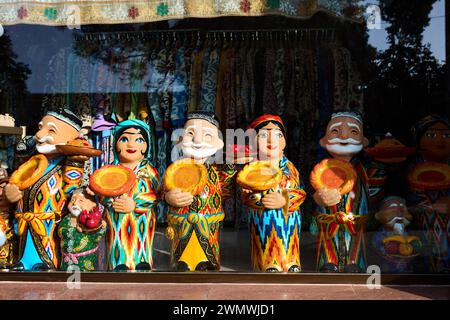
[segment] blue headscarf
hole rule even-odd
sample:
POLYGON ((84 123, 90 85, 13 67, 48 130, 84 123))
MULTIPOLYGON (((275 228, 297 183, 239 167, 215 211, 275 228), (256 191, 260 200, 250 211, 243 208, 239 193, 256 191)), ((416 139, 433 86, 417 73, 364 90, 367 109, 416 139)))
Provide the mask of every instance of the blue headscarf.
POLYGON ((151 138, 149 125, 144 122, 140 120, 132 119, 134 120, 126 120, 119 123, 114 127, 113 132, 113 147, 114 159, 113 164, 119 164, 119 158, 116 149, 116 144, 118 140, 125 130, 129 128, 136 128, 140 130, 142 135, 147 143, 147 149, 144 155, 144 159, 152 160, 152 146, 153 144, 151 138))

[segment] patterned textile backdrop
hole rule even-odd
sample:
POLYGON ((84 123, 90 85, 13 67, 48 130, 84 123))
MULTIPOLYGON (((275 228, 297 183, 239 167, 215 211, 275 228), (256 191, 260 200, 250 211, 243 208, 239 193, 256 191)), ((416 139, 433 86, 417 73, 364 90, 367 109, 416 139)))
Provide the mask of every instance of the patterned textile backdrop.
POLYGON ((116 0, 112 1, 96 0, 0 0, 0 24, 9 25, 21 23, 66 26, 70 28, 86 24, 105 24, 151 22, 171 19, 216 17, 233 15, 234 16, 258 16, 272 14, 277 14, 292 17, 306 18, 318 11, 323 11, 335 16, 341 16, 347 18, 356 18, 362 14, 359 9, 350 4, 353 1, 319 0, 116 0))

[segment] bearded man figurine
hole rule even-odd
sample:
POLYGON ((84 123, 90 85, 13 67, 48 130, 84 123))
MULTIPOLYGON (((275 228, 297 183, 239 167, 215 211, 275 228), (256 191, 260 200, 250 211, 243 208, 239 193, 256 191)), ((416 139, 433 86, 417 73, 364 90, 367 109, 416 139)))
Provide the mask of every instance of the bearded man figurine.
POLYGON ((60 270, 64 271, 68 270, 87 271, 93 271, 98 270, 98 263, 97 259, 98 243, 104 238, 106 231, 106 222, 102 219, 102 215, 99 207, 92 196, 88 194, 82 189, 78 189, 73 192, 72 197, 68 205, 68 209, 70 213, 65 216, 60 223, 58 229, 58 234, 61 240, 61 250, 62 256, 60 270))
POLYGON ((368 213, 368 179, 364 168, 355 156, 359 154, 368 144, 368 139, 364 137, 362 116, 354 112, 337 112, 332 115, 327 127, 325 136, 320 141, 320 145, 325 148, 332 158, 340 160, 345 164, 349 164, 356 172, 356 177, 351 191, 343 195, 335 188, 322 188, 316 191, 313 197, 317 205, 316 219, 318 223, 317 255, 317 269, 322 272, 366 272, 366 262, 364 238, 364 218, 368 213))
POLYGON ((30 270, 39 271, 55 270, 59 264, 57 247, 54 236, 56 225, 66 207, 66 200, 81 183, 84 163, 89 158, 79 155, 74 155, 67 157, 58 151, 57 145, 65 144, 79 137, 82 121, 69 110, 64 109, 57 112, 53 111, 48 112, 39 123, 39 130, 35 136, 38 155, 34 156, 21 166, 11 177, 9 184, 5 186, 4 193, 10 203, 16 204, 15 217, 18 223, 19 241, 19 261, 11 268, 16 271, 30 270))
MULTIPOLYGON (((197 112, 188 114, 182 137, 178 145, 186 160, 192 159, 204 172, 204 182, 195 194, 175 188, 165 191, 164 198, 168 205, 168 217, 169 227, 166 235, 172 240, 171 253, 171 264, 173 269, 180 271, 191 271, 220 270, 219 239, 220 222, 225 218, 221 200, 232 195, 231 188, 236 171, 232 165, 219 166, 211 161, 213 155, 225 146, 219 135, 219 124, 214 114, 207 112, 197 112)), ((169 179, 170 167, 166 170, 165 181, 165 187, 169 179)))

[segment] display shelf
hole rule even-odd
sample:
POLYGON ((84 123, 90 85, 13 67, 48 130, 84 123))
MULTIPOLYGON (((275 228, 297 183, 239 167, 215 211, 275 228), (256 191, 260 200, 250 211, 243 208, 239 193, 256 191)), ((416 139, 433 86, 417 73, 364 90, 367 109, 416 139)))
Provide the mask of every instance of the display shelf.
POLYGON ((12 127, 0 126, 0 135, 16 135, 21 137, 22 139, 26 134, 26 128, 25 126, 17 127, 12 127))

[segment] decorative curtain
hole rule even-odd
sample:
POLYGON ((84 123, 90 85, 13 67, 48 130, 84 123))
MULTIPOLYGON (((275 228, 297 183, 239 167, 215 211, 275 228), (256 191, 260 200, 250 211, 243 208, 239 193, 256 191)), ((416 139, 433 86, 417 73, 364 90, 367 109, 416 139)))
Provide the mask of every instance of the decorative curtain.
POLYGON ((292 17, 307 18, 320 10, 336 16, 347 17, 354 17, 357 9, 347 5, 348 1, 324 0, 115 0, 111 1, 99 0, 0 0, 0 24, 9 25, 23 23, 34 24, 67 26, 72 29, 78 26, 86 24, 107 24, 152 22, 171 19, 194 18, 208 18, 224 16, 256 16, 276 14, 292 17))

